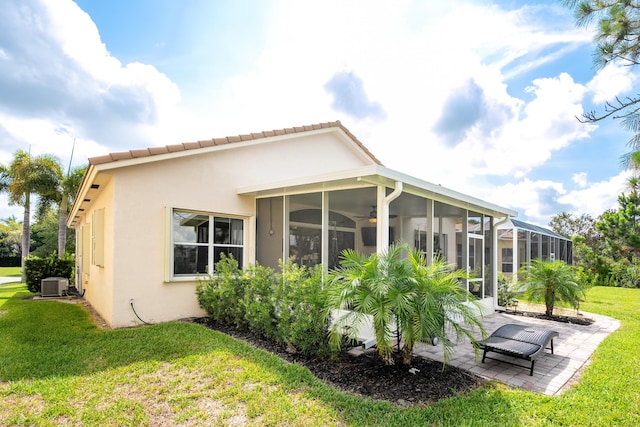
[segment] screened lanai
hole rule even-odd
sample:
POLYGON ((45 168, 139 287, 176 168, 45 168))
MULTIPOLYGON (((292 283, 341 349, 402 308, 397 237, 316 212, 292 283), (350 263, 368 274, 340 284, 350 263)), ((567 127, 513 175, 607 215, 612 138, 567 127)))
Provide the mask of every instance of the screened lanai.
POLYGON ((525 266, 533 259, 552 260, 561 260, 569 264, 573 264, 572 240, 551 230, 515 219, 510 219, 497 227, 498 243, 498 262, 502 273, 509 278, 516 276, 519 269, 525 266))
POLYGON ((347 172, 336 176, 317 177, 305 183, 277 183, 265 184, 259 188, 241 189, 239 194, 250 194, 256 196, 256 259, 259 264, 277 268, 280 259, 291 259, 302 265, 322 264, 326 270, 337 267, 343 249, 353 249, 365 254, 384 251, 391 243, 401 242, 423 251, 429 260, 439 255, 456 269, 467 269, 471 277, 463 285, 489 308, 493 308, 497 287, 497 265, 493 260, 497 259, 497 236, 493 227, 494 218, 515 214, 515 212, 379 166, 375 166, 347 172))

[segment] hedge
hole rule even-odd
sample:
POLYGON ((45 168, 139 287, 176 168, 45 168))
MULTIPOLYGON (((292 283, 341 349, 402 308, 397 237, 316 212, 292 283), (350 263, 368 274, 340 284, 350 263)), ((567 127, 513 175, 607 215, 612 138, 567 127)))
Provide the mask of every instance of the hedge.
POLYGON ((54 253, 44 258, 34 256, 30 256, 25 259, 25 268, 26 284, 29 291, 33 293, 39 293, 41 290, 41 280, 50 277, 63 277, 69 279, 70 283, 72 282, 74 266, 74 261, 72 256, 68 255, 63 258, 58 258, 57 254, 54 253))

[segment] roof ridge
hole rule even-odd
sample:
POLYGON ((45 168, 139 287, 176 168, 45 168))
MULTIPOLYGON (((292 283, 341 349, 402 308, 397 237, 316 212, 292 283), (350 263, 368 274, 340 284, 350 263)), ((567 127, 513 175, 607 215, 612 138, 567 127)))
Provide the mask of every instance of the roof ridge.
POLYGON ((258 132, 196 141, 197 142, 185 142, 177 144, 139 149, 133 149, 128 151, 114 152, 105 155, 92 157, 88 159, 90 165, 98 165, 123 160, 139 158, 184 151, 253 140, 271 137, 305 132, 309 131, 334 127, 339 128, 351 139, 375 162, 380 165, 382 164, 366 147, 363 143, 356 138, 339 120, 328 122, 258 132))

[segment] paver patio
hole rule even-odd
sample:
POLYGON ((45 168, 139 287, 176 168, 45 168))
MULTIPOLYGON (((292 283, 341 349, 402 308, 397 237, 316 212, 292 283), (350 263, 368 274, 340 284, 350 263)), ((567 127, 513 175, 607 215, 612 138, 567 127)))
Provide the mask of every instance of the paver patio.
MULTIPOLYGON (((483 318, 483 324, 488 334, 505 324, 535 325, 559 331, 559 337, 554 338, 554 355, 546 350, 545 355, 537 359, 533 376, 529 375, 528 361, 521 367, 498 361, 489 359, 482 363, 482 351, 475 354, 471 343, 466 340, 455 343, 455 352, 448 364, 467 370, 484 378, 501 382, 512 386, 550 395, 561 394, 569 385, 571 380, 581 368, 588 364, 591 356, 600 343, 611 333, 621 326, 618 320, 604 316, 588 313, 582 313, 585 317, 593 319, 594 323, 588 326, 558 322, 504 313, 494 313, 483 318)), ((413 351, 417 355, 441 362, 443 358, 442 347, 421 344, 413 351)), ((501 358, 509 362, 520 363, 525 361, 491 353, 492 357, 501 358)))

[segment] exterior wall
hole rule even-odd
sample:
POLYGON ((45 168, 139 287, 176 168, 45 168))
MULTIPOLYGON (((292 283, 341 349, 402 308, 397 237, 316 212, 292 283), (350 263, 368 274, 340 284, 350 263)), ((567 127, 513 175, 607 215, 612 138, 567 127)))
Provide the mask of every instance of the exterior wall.
POLYGON ((237 169, 241 169, 238 178, 238 186, 248 186, 265 182, 276 182, 346 170, 375 164, 371 159, 363 157, 362 153, 350 142, 346 144, 335 136, 333 132, 311 135, 302 135, 288 139, 260 144, 244 148, 234 148, 234 155, 238 155, 240 163, 233 165, 237 169))
POLYGON ((90 234, 82 246, 82 257, 85 268, 82 272, 82 288, 85 292, 84 297, 109 325, 113 323, 113 302, 114 290, 112 286, 114 270, 114 244, 113 235, 107 231, 113 229, 114 218, 113 213, 114 185, 113 180, 109 179, 106 184, 102 184, 98 197, 94 199, 90 209, 84 212, 83 224, 85 228, 84 232, 90 234), (94 246, 93 239, 92 219, 97 209, 104 209, 104 267, 93 265, 94 246))
POLYGON ((105 260, 104 272, 98 274, 93 271, 86 286, 88 299, 112 327, 127 327, 140 323, 131 307, 132 300, 135 310, 142 320, 153 323, 203 315, 196 298, 194 280, 174 280, 166 275, 171 250, 170 221, 168 210, 172 207, 245 217, 245 264, 253 262, 255 255, 255 229, 256 203, 254 198, 236 194, 240 187, 287 180, 345 170, 373 164, 350 146, 337 139, 334 134, 326 134, 308 135, 258 144, 238 145, 230 149, 145 163, 110 170, 113 179, 107 189, 101 189, 101 198, 113 200, 105 227, 110 256, 105 260))
POLYGON ((457 260, 457 250, 456 246, 457 238, 458 233, 456 229, 457 220, 454 218, 443 218, 442 223, 442 230, 437 231, 447 236, 447 247, 446 258, 449 263, 456 264, 457 260))

